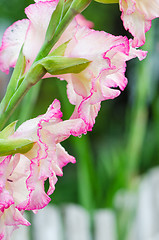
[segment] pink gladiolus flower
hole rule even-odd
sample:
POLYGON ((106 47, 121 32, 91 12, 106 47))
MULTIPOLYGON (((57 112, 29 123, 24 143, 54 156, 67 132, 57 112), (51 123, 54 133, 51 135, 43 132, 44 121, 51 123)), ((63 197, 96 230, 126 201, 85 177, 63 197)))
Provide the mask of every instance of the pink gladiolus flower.
POLYGON ((155 18, 159 17, 159 0, 151 0, 153 1, 147 0, 120 0, 119 2, 122 13, 121 18, 123 21, 124 26, 126 30, 130 30, 129 31, 134 37, 133 43, 132 47, 138 47, 142 46, 145 42, 145 33, 150 29, 151 25, 151 20, 155 18))
MULTIPOLYGON (((93 126, 100 107, 101 101, 117 97, 127 84, 127 80, 125 76, 126 61, 140 54, 140 58, 144 58, 145 53, 137 52, 135 49, 130 51, 131 48, 128 39, 125 37, 116 37, 108 33, 91 30, 87 27, 82 27, 84 21, 83 19, 79 26, 79 16, 74 20, 62 35, 55 47, 71 39, 66 50, 65 56, 85 58, 93 62, 84 71, 79 74, 68 74, 62 77, 68 82, 68 95, 70 102, 76 106, 72 118, 82 118, 87 125, 87 130, 91 130, 93 126)), ((44 40, 47 27, 52 13, 55 9, 58 1, 50 1, 42 2, 40 1, 27 7, 25 11, 29 19, 30 20, 21 20, 25 22, 18 22, 20 25, 29 22, 29 26, 22 33, 24 41, 21 41, 21 46, 24 42, 23 52, 27 61, 26 71, 30 65, 38 52, 44 40)), ((14 65, 8 61, 10 53, 16 49, 16 55, 20 50, 20 45, 14 40, 17 39, 13 37, 13 42, 10 41, 8 45, 2 44, 2 48, 0 50, 0 69, 8 71, 9 67, 14 65), (4 57, 7 53, 8 58, 4 57)), ((22 28, 16 27, 17 23, 12 25, 14 34, 11 35, 12 31, 9 28, 4 35, 3 42, 5 43, 12 36, 16 36, 16 33, 22 28)))
POLYGON ((15 154, 14 156, 2 157, 0 159, 0 233, 1 239, 7 239, 8 231, 8 226, 13 226, 12 231, 20 225, 29 225, 28 221, 22 217, 23 210, 31 210, 36 211, 46 206, 51 200, 49 196, 54 191, 57 180, 57 176, 62 176, 63 174, 62 168, 70 162, 75 163, 75 158, 69 155, 61 145, 60 143, 71 135, 77 136, 86 133, 85 124, 81 119, 74 119, 62 121, 62 113, 60 110, 60 102, 56 99, 45 114, 33 119, 27 121, 22 124, 10 138, 13 139, 24 138, 29 139, 35 142, 33 148, 25 154, 15 154), (45 181, 49 179, 49 188, 46 194, 44 187, 45 181))
POLYGON ((60 105, 59 101, 55 100, 48 110, 47 113, 34 119, 29 120, 25 122, 20 126, 12 137, 12 138, 16 138, 20 137, 30 139, 36 143, 32 149, 24 155, 31 161, 30 170, 30 175, 27 181, 27 188, 30 192, 27 200, 17 206, 19 210, 25 209, 26 210, 35 210, 40 209, 46 206, 51 199, 47 196, 53 193, 55 187, 54 186, 57 180, 57 176, 62 176, 62 167, 70 162, 75 163, 75 159, 66 152, 60 143, 71 135, 77 136, 82 134, 86 132, 85 126, 84 122, 80 119, 61 121, 62 114, 60 110, 60 105), (50 187, 47 194, 45 193, 44 188, 44 181, 49 177, 50 187))
POLYGON ((97 115, 100 108, 101 101, 109 99, 113 99, 119 95, 121 91, 126 87, 127 83, 127 79, 125 76, 126 65, 126 61, 131 59, 137 56, 142 60, 146 56, 146 52, 140 50, 132 49, 131 44, 131 39, 130 41, 125 37, 119 36, 117 37, 107 33, 93 30, 83 27, 84 28, 79 27, 73 39, 69 43, 65 52, 65 55, 71 57, 87 58, 88 60, 92 61, 88 67, 85 70, 78 74, 65 74, 61 78, 67 80, 68 84, 67 92, 70 102, 76 106, 72 118, 80 117, 84 120, 87 125, 89 130, 91 130, 94 124, 97 115))

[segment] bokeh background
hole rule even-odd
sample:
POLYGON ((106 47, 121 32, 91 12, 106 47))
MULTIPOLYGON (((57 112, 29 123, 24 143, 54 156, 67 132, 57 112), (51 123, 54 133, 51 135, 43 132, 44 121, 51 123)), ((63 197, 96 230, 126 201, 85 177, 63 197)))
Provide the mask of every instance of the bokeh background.
MULTIPOLYGON (((141 62, 137 59, 131 60, 127 65, 126 75, 128 78, 128 85, 118 98, 103 102, 94 127, 92 132, 79 138, 71 137, 62 144, 69 153, 76 157, 77 164, 70 164, 64 168, 64 176, 58 180, 55 191, 52 196, 52 204, 59 205, 66 203, 76 203, 91 211, 98 208, 106 208, 115 209, 115 197, 118 192, 122 190, 130 191, 136 191, 141 178, 148 170, 159 165, 159 78, 159 64, 158 60, 159 52, 159 20, 155 19, 152 23, 152 28, 146 35, 146 43, 142 49, 148 50, 147 58, 141 62)), ((42 81, 35 85, 26 96, 9 121, 19 119, 18 124, 32 117, 45 113, 48 107, 55 98, 60 99, 63 113, 63 119, 68 119, 74 109, 68 102, 66 94, 66 82, 55 79, 47 79, 42 81)), ((94 28, 97 30, 103 30, 115 35, 125 35, 130 36, 124 29, 120 17, 120 13, 118 4, 100 4, 93 1, 89 7, 83 13, 86 18, 94 22, 94 28)), ((17 20, 25 18, 24 9, 26 6, 34 2, 29 0, 0 0, 0 35, 4 32, 5 28, 17 20)), ((1 73, 0 78, 0 98, 2 98, 4 93, 8 77, 1 73)), ((124 230, 120 227, 118 235, 120 239, 124 240, 124 230)))

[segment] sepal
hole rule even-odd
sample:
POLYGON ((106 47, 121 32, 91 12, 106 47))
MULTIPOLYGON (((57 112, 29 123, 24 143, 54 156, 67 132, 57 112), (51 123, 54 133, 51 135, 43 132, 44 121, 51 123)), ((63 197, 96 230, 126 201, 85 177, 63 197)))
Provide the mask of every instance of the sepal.
POLYGON ((64 7, 64 0, 59 0, 59 2, 56 8, 51 17, 51 20, 50 20, 48 28, 46 33, 45 40, 48 41, 52 40, 53 37, 57 27, 59 24, 62 18, 64 7))
POLYGON ((57 56, 48 56, 40 61, 40 64, 45 68, 47 72, 53 75, 57 75, 71 73, 79 73, 82 71, 89 65, 89 63, 91 62, 84 58, 73 58, 57 56))
POLYGON ((11 155, 18 153, 22 153, 23 154, 27 152, 32 149, 32 148, 34 144, 35 143, 27 139, 0 139, 0 156, 4 156, 11 155))
POLYGON ((19 77, 20 79, 23 74, 25 70, 26 64, 26 60, 24 55, 23 54, 23 46, 22 46, 18 57, 16 65, 14 71, 12 75, 12 77, 10 81, 14 82, 12 84, 13 95, 18 85, 18 83, 19 77))
POLYGON ((86 9, 89 4, 90 4, 92 0, 73 0, 73 1, 70 7, 72 10, 78 13, 80 13, 86 9))

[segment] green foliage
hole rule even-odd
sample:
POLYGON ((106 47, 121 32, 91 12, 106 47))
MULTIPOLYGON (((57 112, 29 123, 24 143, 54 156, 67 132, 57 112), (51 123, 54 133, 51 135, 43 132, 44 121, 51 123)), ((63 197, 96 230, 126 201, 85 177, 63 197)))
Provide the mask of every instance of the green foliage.
POLYGON ((47 30, 45 39, 46 41, 50 41, 53 37, 57 27, 59 24, 62 18, 64 7, 64 0, 60 0, 56 8, 51 17, 51 19, 47 30))
POLYGON ((23 18, 26 18, 26 16, 24 12, 24 8, 28 6, 30 4, 34 2, 33 0, 15 0, 9 1, 1 0, 0 3, 0 18, 4 18, 10 20, 8 21, 13 22, 23 18))
POLYGON ((7 90, 5 96, 2 101, 1 104, 0 113, 2 113, 6 109, 9 102, 18 87, 20 79, 22 76, 24 72, 26 64, 25 57, 23 55, 22 51, 23 47, 22 46, 20 53, 14 70, 8 85, 7 90))
POLYGON ((27 139, 17 139, 9 138, 10 136, 14 134, 17 121, 14 121, 5 128, 0 133, 0 156, 14 155, 16 153, 25 153, 32 149, 34 142, 31 141, 27 139))

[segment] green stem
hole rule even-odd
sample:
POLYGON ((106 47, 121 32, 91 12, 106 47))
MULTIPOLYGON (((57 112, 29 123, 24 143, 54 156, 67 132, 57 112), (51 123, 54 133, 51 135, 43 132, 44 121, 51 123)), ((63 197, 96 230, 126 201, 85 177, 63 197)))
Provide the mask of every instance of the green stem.
POLYGON ((32 66, 21 84, 14 94, 11 98, 7 106, 7 107, 3 113, 3 109, 1 110, 0 115, 0 131, 5 125, 5 124, 8 120, 11 115, 14 111, 17 106, 22 99, 33 85, 34 85, 45 75, 46 71, 41 65, 32 65, 32 66))
POLYGON ((74 148, 77 152, 77 169, 78 185, 79 203, 84 207, 90 211, 94 209, 95 207, 94 193, 96 192, 96 177, 95 170, 93 166, 93 160, 92 149, 91 149, 89 140, 88 136, 83 136, 80 139, 76 137, 70 142, 73 144, 74 148))
POLYGON ((22 52, 23 48, 22 46, 20 53, 15 67, 10 80, 8 85, 6 93, 0 105, 0 114, 4 112, 7 107, 8 103, 8 102, 11 98, 15 92, 18 86, 18 82, 20 77, 21 77, 24 72, 25 68, 25 57, 24 57, 22 52))

